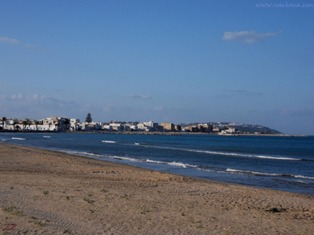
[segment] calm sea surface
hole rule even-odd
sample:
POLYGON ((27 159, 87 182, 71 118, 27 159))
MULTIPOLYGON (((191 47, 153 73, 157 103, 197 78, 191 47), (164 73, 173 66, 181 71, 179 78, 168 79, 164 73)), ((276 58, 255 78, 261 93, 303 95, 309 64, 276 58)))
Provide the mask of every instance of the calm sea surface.
POLYGON ((269 188, 305 194, 314 195, 314 137, 279 137, 243 136, 184 135, 175 136, 159 135, 134 135, 100 134, 38 133, 0 133, 0 140, 9 143, 36 147, 60 151, 93 158, 128 164, 165 172, 226 182, 236 183, 246 185, 269 188))

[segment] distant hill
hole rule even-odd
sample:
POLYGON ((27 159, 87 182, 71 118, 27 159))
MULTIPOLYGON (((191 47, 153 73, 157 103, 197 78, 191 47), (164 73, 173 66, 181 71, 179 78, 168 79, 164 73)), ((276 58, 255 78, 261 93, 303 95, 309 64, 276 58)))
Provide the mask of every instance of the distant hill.
MULTIPOLYGON (((212 124, 214 128, 225 129, 229 127, 234 127, 238 132, 248 134, 253 134, 257 133, 266 134, 282 134, 282 133, 278 131, 265 126, 252 124, 242 124, 230 122, 207 122, 211 124, 212 124)), ((188 124, 181 124, 182 126, 195 125, 200 124, 198 123, 192 123, 188 124)))
POLYGON ((260 125, 244 124, 237 124, 235 125, 234 125, 237 130, 243 133, 255 133, 257 132, 265 134, 282 134, 282 133, 278 131, 265 126, 260 125))

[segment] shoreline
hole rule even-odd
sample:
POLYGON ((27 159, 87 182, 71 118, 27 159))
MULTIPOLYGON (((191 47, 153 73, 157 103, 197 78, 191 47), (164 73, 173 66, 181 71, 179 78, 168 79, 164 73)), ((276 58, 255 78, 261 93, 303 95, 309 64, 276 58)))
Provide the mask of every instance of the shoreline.
POLYGON ((29 234, 37 233, 102 234, 178 234, 253 234, 310 234, 314 229, 314 197, 312 196, 212 181, 164 173, 131 166, 41 149, 0 143, 0 224, 4 233, 19 232, 29 234))
POLYGON ((62 133, 83 134, 104 134, 131 135, 170 135, 168 136, 174 135, 178 136, 179 135, 199 135, 220 136, 253 136, 264 137, 262 136, 269 137, 309 137, 312 135, 294 134, 285 134, 281 133, 277 134, 260 134, 250 133, 228 134, 213 133, 199 132, 179 132, 167 131, 163 132, 157 131, 148 131, 150 132, 144 131, 67 131, 63 132, 59 131, 23 131, 1 130, 0 133, 20 133, 24 134, 33 133, 40 133, 47 134, 49 133, 53 134, 62 133))
MULTIPOLYGON (((66 154, 72 156, 80 157, 88 159, 92 159, 97 160, 103 162, 109 162, 115 164, 123 165, 137 168, 146 170, 159 172, 166 173, 173 175, 181 176, 191 178, 198 180, 212 181, 217 183, 239 185, 239 186, 250 187, 261 189, 267 189, 298 194, 308 196, 314 196, 313 192, 304 191, 300 190, 283 188, 268 187, 267 185, 252 184, 252 183, 249 184, 244 181, 239 182, 239 181, 226 180, 214 178, 209 176, 199 175, 188 174, 181 172, 177 172, 177 173, 158 168, 149 166, 144 166, 140 164, 133 164, 130 162, 124 162, 117 160, 111 160, 108 158, 102 158, 99 154, 95 154, 86 152, 72 151, 68 151, 64 149, 48 148, 41 147, 37 146, 29 146, 27 145, 10 143, 5 141, 0 142, 1 143, 11 145, 16 146, 14 145, 33 148, 39 150, 46 151, 50 151, 58 153, 66 154)), ((23 138, 11 137, 17 140, 26 140, 23 138)), ((83 133, 78 133, 81 134, 83 133)))
POLYGON ((199 181, 211 182, 212 183, 226 185, 232 185, 236 186, 253 188, 260 189, 271 190, 279 192, 284 192, 289 193, 306 196, 313 197, 314 200, 314 196, 313 194, 301 193, 293 191, 289 191, 260 186, 254 185, 244 184, 219 180, 211 179, 204 177, 191 176, 182 174, 171 173, 166 171, 160 171, 156 169, 143 167, 126 163, 125 163, 103 159, 99 159, 98 157, 92 157, 84 155, 60 150, 48 149, 33 146, 21 145, 10 143, 0 142, 0 146, 2 144, 10 146, 22 147, 23 148, 28 148, 40 151, 46 151, 58 154, 64 154, 67 156, 69 156, 77 158, 81 158, 87 160, 93 160, 105 163, 107 163, 120 166, 124 166, 146 171, 162 173, 163 174, 168 174, 173 176, 182 177, 199 181))

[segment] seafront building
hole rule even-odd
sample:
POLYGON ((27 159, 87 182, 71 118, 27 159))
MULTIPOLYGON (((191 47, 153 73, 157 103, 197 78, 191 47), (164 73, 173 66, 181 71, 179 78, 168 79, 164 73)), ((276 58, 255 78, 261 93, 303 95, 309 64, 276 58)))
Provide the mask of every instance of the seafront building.
POLYGON ((67 131, 71 132, 82 131, 125 132, 183 132, 199 132, 197 131, 205 132, 208 130, 207 125, 201 124, 197 126, 193 127, 187 126, 183 128, 181 125, 176 125, 172 123, 168 122, 159 123, 151 121, 141 122, 120 122, 112 121, 108 123, 94 122, 80 122, 80 120, 75 118, 69 118, 52 116, 38 121, 26 119, 24 120, 12 119, 8 119, 4 118, 0 119, 0 130, 5 131, 47 131, 62 132, 67 131))
POLYGON ((208 133, 220 135, 258 134, 279 134, 281 133, 270 129, 263 129, 263 126, 251 125, 243 124, 242 126, 234 123, 204 123, 182 124, 176 124, 169 122, 165 122, 159 123, 151 121, 141 122, 119 122, 115 121, 107 122, 82 122, 78 119, 74 118, 59 117, 53 116, 38 121, 29 119, 22 120, 7 118, 0 118, 0 131, 5 131, 44 132, 82 132, 86 131, 91 132, 142 132, 146 133, 151 132, 162 132, 199 133, 208 133))
POLYGON ((174 131, 175 129, 174 124, 173 124, 169 122, 164 122, 160 124, 163 128, 165 131, 174 131))

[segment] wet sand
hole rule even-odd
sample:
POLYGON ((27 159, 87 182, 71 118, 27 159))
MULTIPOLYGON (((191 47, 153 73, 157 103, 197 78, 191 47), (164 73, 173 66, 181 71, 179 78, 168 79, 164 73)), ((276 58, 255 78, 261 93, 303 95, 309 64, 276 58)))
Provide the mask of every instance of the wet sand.
POLYGON ((314 197, 272 190, 255 188, 196 179, 152 171, 134 167, 69 155, 62 153, 0 143, 0 231, 4 234, 294 234, 313 234, 314 228, 314 197))

